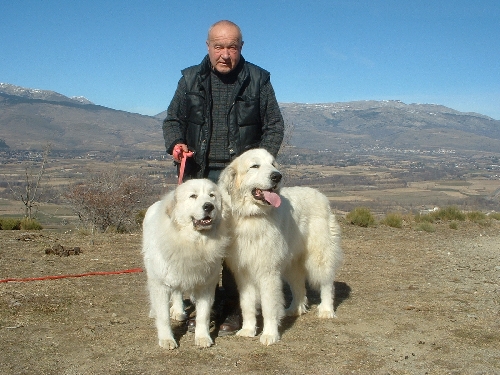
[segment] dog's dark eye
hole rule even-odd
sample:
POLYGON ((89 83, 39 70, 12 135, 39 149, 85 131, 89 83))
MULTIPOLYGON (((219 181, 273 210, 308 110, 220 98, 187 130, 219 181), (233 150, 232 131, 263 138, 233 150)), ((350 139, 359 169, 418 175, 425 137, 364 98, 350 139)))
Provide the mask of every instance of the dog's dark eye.
POLYGON ((215 195, 214 193, 210 193, 210 195, 209 195, 212 199, 213 197, 214 199, 215 195))
POLYGON ((196 194, 192 194, 190 197, 190 198, 195 199, 198 197, 196 194))
POLYGON ((260 165, 256 164, 255 164, 250 167, 251 168, 260 168, 260 165))

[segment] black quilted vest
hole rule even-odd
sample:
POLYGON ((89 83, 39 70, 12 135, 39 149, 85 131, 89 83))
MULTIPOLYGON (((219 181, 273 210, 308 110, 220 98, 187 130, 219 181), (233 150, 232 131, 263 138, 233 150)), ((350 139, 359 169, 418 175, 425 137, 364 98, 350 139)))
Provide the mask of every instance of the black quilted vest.
MULTIPOLYGON (((262 86, 269 81, 271 75, 267 71, 251 63, 247 62, 241 57, 240 62, 243 66, 237 77, 237 88, 236 93, 227 112, 226 119, 229 131, 229 154, 234 158, 249 149, 259 147, 262 137, 262 123, 260 113, 260 91, 262 86)), ((201 64, 184 69, 182 73, 187 85, 187 90, 185 94, 186 104, 186 120, 187 124, 186 139, 189 149, 195 150, 194 160, 198 166, 191 166, 191 171, 197 170, 196 177, 203 177, 205 172, 212 125, 210 109, 211 108, 210 83, 211 65, 207 54, 201 64)))

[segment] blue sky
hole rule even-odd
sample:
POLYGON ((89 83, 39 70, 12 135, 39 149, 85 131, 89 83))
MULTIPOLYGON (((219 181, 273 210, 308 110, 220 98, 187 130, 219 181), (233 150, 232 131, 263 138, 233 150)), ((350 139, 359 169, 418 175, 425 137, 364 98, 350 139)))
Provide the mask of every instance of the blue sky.
POLYGON ((84 96, 93 102, 111 108, 152 115, 166 109, 174 93, 182 68, 199 63, 206 53, 205 43, 208 26, 221 19, 230 19, 241 26, 244 40, 243 57, 268 70, 279 102, 317 103, 362 100, 400 100, 406 103, 428 103, 441 104, 465 112, 478 112, 500 120, 500 0, 381 0, 307 1, 301 0, 203 1, 136 1, 0 0, 0 82, 26 87, 50 90, 69 96, 84 96))

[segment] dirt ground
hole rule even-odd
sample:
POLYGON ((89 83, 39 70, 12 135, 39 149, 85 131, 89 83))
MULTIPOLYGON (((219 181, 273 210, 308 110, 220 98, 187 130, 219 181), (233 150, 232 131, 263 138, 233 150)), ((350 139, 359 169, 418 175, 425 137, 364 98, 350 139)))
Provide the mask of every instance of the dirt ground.
MULTIPOLYGON (((336 305, 337 319, 320 321, 316 316, 317 295, 311 294, 311 311, 300 318, 283 320, 281 342, 267 348, 261 345, 258 338, 215 337, 215 346, 204 350, 194 347, 194 334, 186 332, 184 324, 174 323, 176 335, 180 342, 179 349, 168 351, 158 347, 154 322, 149 317, 145 273, 136 273, 25 282, 0 283, 0 374, 292 374, 500 374, 500 222, 486 228, 472 223, 460 223, 457 230, 450 229, 447 224, 438 225, 435 233, 421 232, 411 228, 395 229, 387 227, 361 228, 342 223, 345 260, 336 282, 336 305)), ((0 231, 0 279, 76 274, 98 271, 115 271, 142 267, 139 235, 99 235, 91 241, 89 237, 45 231, 38 232, 0 231), (70 248, 81 247, 81 254, 65 256, 45 254, 45 249, 57 244, 70 248)))

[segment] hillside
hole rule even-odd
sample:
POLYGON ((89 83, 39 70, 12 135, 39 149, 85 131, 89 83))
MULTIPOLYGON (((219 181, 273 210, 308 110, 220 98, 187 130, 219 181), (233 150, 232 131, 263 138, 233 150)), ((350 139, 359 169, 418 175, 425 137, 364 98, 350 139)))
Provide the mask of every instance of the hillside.
MULTIPOLYGON (((497 152, 500 138, 500 121, 475 113, 463 113, 440 105, 422 104, 406 104, 399 101, 357 101, 359 102, 314 104, 280 103, 285 120, 292 128, 291 146, 314 150, 360 150, 395 149, 430 150, 442 148, 464 151, 476 151, 497 152)), ((120 154, 157 151, 162 152, 164 148, 160 123, 165 116, 165 111, 153 117, 116 110, 94 104, 84 98, 69 98, 51 91, 28 89, 6 84, 0 84, 0 147, 16 150, 41 149, 44 144, 51 143, 53 149, 71 151, 113 151, 120 154)))
POLYGON ((128 153, 132 151, 157 150, 163 149, 161 130, 161 122, 152 117, 111 109, 78 99, 71 99, 58 94, 49 95, 41 93, 36 98, 31 95, 17 95, 11 90, 9 94, 0 85, 0 137, 11 150, 19 150, 40 149, 49 142, 54 150, 73 151, 107 151, 111 150, 118 153, 128 153))
POLYGON ((440 105, 424 104, 406 104, 399 101, 359 101, 355 102, 316 104, 281 104, 282 111, 286 119, 294 125, 292 144, 311 149, 335 149, 339 150, 376 148, 425 149, 448 148, 462 151, 471 150, 497 152, 500 138, 500 121, 475 113, 463 113, 440 105))

